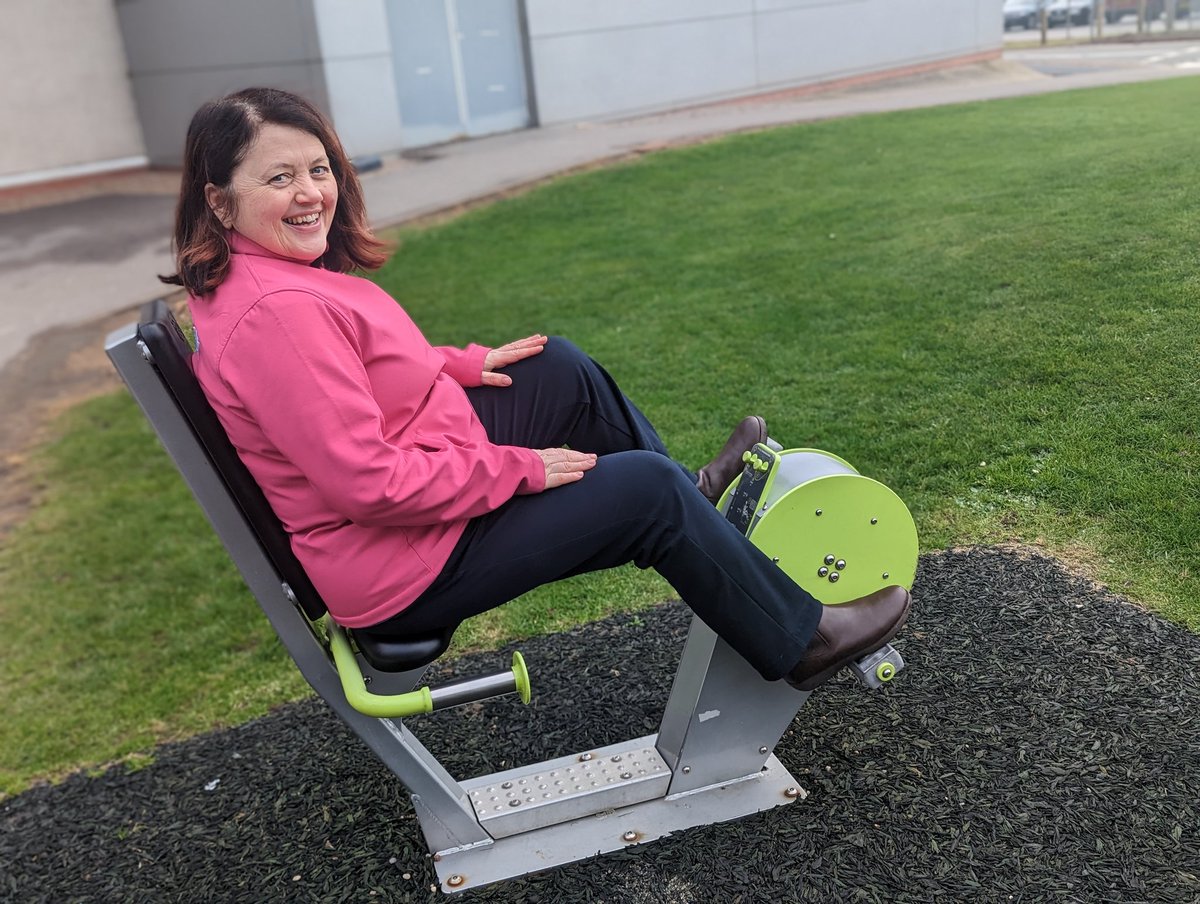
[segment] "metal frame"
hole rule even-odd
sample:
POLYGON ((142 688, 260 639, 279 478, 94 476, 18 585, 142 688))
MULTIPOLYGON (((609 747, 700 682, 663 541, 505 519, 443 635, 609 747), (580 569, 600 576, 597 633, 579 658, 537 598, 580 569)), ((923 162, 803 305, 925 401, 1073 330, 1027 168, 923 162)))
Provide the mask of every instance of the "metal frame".
MULTIPOLYGON (((409 790, 443 890, 454 892, 593 856, 699 825, 734 819, 802 799, 805 792, 771 752, 807 697, 783 683, 766 681, 697 618, 693 620, 658 734, 459 783, 427 751, 399 718, 374 718, 356 710, 348 701, 335 665, 319 631, 297 605, 151 361, 133 323, 109 335, 106 350, 304 677, 409 790)), ((419 683, 424 668, 382 679, 407 691, 419 683)))

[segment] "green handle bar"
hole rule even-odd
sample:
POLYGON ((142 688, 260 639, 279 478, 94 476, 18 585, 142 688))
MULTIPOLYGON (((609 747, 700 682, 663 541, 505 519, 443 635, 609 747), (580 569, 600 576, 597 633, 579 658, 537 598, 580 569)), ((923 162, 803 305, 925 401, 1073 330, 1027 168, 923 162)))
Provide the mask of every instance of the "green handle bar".
MULTIPOLYGON (((326 615, 322 622, 346 700, 356 710, 366 715, 381 718, 404 717, 434 711, 434 702, 430 687, 423 687, 406 693, 394 695, 377 695, 367 690, 366 684, 345 632, 326 615)), ((524 660, 519 652, 514 652, 512 669, 516 690, 523 703, 529 704, 531 696, 529 677, 524 660)))

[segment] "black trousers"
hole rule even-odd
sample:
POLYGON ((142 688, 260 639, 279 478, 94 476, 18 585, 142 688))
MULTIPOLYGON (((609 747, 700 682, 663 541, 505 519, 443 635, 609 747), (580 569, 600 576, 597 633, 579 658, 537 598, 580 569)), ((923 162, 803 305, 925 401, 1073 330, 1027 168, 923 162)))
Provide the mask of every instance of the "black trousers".
POLYGON ((405 611, 370 629, 373 633, 418 633, 448 626, 500 605, 540 585, 574 575, 631 563, 660 572, 687 605, 769 681, 783 677, 801 658, 820 620, 821 606, 729 523, 697 489, 695 474, 671 459, 650 422, 624 395, 607 372, 567 340, 553 336, 542 353, 505 368, 512 386, 470 388, 467 393, 493 442, 541 449, 563 446, 600 455, 596 466, 579 481, 535 495, 515 497, 495 511, 472 520, 435 582, 405 611))

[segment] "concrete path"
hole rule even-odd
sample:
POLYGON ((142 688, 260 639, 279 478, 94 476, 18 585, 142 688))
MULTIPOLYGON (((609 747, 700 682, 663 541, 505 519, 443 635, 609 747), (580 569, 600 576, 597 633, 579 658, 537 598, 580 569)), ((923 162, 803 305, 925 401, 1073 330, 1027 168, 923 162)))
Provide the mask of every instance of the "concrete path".
MULTIPOLYGON (((800 90, 628 119, 534 129, 438 147, 388 161, 384 167, 362 177, 369 210, 376 226, 391 225, 509 192, 571 170, 672 145, 695 142, 718 135, 820 119, 1017 96, 1194 74, 1200 42, 1156 42, 1152 50, 1132 54, 1127 44, 1011 51, 1001 60, 837 90, 800 90)), ((89 191, 105 193, 81 199, 26 195, 0 199, 0 247, 0 375, 32 338, 53 326, 89 322, 164 294, 156 275, 173 271, 169 239, 176 181, 172 175, 150 173, 95 181, 89 191), (13 210, 24 202, 30 209, 13 210)))

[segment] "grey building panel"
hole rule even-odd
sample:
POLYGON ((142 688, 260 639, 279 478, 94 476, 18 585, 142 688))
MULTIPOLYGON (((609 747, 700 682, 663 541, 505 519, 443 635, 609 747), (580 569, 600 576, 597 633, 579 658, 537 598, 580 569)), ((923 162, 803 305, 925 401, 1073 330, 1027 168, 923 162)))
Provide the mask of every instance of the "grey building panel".
POLYGON ((269 67, 316 60, 319 55, 312 0, 256 0, 252 3, 235 0, 119 0, 117 8, 131 74, 136 78, 139 74, 259 66, 269 67))
POLYGON ((542 124, 626 115, 943 60, 1001 49, 1001 17, 995 13, 997 0, 661 0, 617 0, 599 5, 580 0, 526 0, 535 102, 542 124))
POLYGON ((324 109, 329 109, 321 67, 311 62, 273 67, 259 66, 161 73, 136 77, 133 82, 135 97, 142 121, 148 157, 153 166, 176 167, 180 165, 187 126, 195 110, 204 102, 250 86, 278 87, 300 94, 324 109))
POLYGON ((389 39, 387 10, 385 0, 355 0, 351 3, 344 0, 312 0, 321 56, 326 59, 342 59, 391 53, 391 43, 389 39))
POLYGON ((326 60, 323 73, 331 118, 347 151, 352 157, 369 154, 377 154, 398 149, 403 142, 398 100, 396 94, 391 53, 384 55, 326 60))
POLYGON ((753 18, 747 17, 698 19, 627 30, 610 30, 561 36, 532 42, 534 77, 540 118, 545 124, 654 108, 738 92, 755 83, 753 18))
POLYGON ((696 20, 748 15, 754 12, 757 0, 609 0, 600 4, 590 0, 526 0, 532 39, 562 34, 569 35, 593 31, 636 28, 674 23, 687 19, 696 20))

